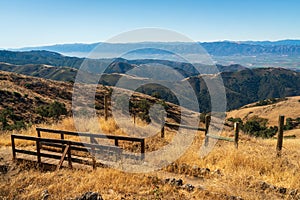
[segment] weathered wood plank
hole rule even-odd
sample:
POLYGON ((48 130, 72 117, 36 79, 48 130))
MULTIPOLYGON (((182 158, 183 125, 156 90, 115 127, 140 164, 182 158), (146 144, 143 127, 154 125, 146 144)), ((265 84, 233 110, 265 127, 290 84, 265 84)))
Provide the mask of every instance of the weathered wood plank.
POLYGON ((64 151, 58 165, 57 166, 56 170, 59 170, 62 166, 63 162, 65 159, 67 153, 68 153, 70 147, 68 144, 64 149, 64 151))
POLYGON ((166 126, 173 127, 178 127, 179 128, 180 127, 181 128, 193 130, 203 131, 207 130, 205 128, 197 127, 190 126, 177 124, 171 123, 165 123, 166 126))
POLYGON ((206 134, 208 135, 206 136, 214 139, 222 140, 230 142, 234 142, 234 139, 233 138, 229 138, 215 135, 210 134, 206 134))
POLYGON ((41 132, 45 132, 57 134, 62 134, 74 136, 90 137, 99 138, 104 138, 111 139, 116 140, 114 139, 121 140, 136 142, 141 142, 144 138, 131 137, 123 136, 107 135, 103 134, 91 133, 75 132, 67 131, 58 130, 50 129, 40 128, 36 128, 36 130, 38 130, 41 132))

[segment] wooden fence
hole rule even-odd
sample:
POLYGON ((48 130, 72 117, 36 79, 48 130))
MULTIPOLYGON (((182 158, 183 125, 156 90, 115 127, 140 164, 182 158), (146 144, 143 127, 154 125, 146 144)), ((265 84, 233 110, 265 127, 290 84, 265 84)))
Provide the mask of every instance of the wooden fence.
MULTIPOLYGON (((204 131, 205 133, 205 140, 204 145, 207 146, 209 142, 209 138, 213 138, 215 139, 222 140, 230 142, 234 142, 236 148, 238 148, 239 136, 239 126, 240 124, 238 122, 234 123, 234 138, 231 138, 219 136, 211 134, 208 134, 208 130, 210 123, 211 118, 207 115, 205 118, 205 128, 188 126, 184 125, 169 123, 166 122, 164 127, 162 127, 161 132, 161 137, 164 138, 165 134, 165 126, 167 126, 172 128, 176 127, 177 128, 183 128, 193 130, 204 131)), ((276 146, 277 156, 281 156, 281 152, 283 144, 283 139, 286 138, 295 138, 295 136, 283 136, 284 126, 284 120, 285 116, 281 115, 279 117, 278 127, 277 144, 276 146)))
MULTIPOLYGON (((41 159, 42 157, 55 159, 59 160, 57 167, 58 170, 66 159, 72 169, 72 162, 92 165, 94 169, 96 166, 95 153, 115 155, 117 159, 123 154, 122 149, 118 147, 119 145, 119 141, 139 142, 141 149, 141 159, 145 159, 145 138, 137 138, 133 137, 99 134, 75 132, 40 128, 36 128, 37 133, 37 137, 14 134, 11 135, 11 139, 13 159, 17 159, 17 153, 36 156, 38 164, 42 164, 41 159), (16 148, 15 140, 21 140, 34 141, 36 148, 34 151, 21 149, 16 148), (86 143, 68 140, 64 139, 66 135, 73 136, 88 137, 91 143, 86 143), (72 151, 87 152, 91 153, 92 157, 92 162, 83 159, 77 156, 72 155, 72 151), (51 154, 48 152, 42 152, 43 146, 47 146, 61 148, 62 155, 55 154, 51 154), (61 135, 59 139, 45 138, 41 137, 43 132, 61 135), (114 145, 104 145, 98 144, 97 139, 103 139, 114 140, 114 145)), ((165 125, 161 130, 161 137, 165 137, 165 126, 175 128, 181 128, 193 130, 204 131, 205 135, 205 146, 207 146, 209 142, 209 138, 213 138, 230 142, 234 142, 236 148, 238 148, 239 136, 239 123, 234 123, 234 138, 223 137, 207 133, 210 123, 210 116, 205 116, 205 128, 188 126, 184 125, 169 123, 165 123, 165 125)), ((284 116, 279 116, 279 124, 276 149, 277 156, 281 156, 281 152, 283 144, 284 116)))
POLYGON ((165 126, 164 126, 162 127, 161 132, 161 138, 164 138, 165 134, 165 127, 166 126, 172 128, 181 128, 193 130, 203 131, 205 134, 205 140, 204 145, 207 146, 208 146, 209 142, 209 138, 210 138, 227 141, 230 142, 234 142, 236 148, 238 148, 239 134, 239 124, 237 121, 234 125, 234 131, 235 133, 234 138, 223 137, 221 136, 210 134, 208 134, 209 125, 210 125, 211 118, 208 114, 206 117, 205 115, 205 128, 189 126, 185 125, 176 124, 172 123, 167 123, 166 121, 165 126))
POLYGON ((95 153, 104 154, 115 155, 118 159, 122 153, 122 149, 118 147, 120 140, 134 142, 139 142, 141 146, 141 154, 140 158, 144 160, 145 146, 145 138, 140 138, 130 137, 109 135, 99 134, 86 133, 82 133, 67 131, 49 129, 41 128, 37 128, 37 137, 14 134, 11 135, 11 139, 12 147, 13 158, 16 159, 17 153, 29 155, 37 156, 37 160, 38 164, 41 164, 41 157, 56 159, 60 160, 57 168, 59 169, 62 165, 64 160, 68 160, 70 169, 72 166, 72 162, 91 165, 95 168, 96 164, 95 153), (16 148, 15 141, 17 139, 21 140, 34 141, 36 144, 36 149, 33 151, 21 149, 16 148), (86 160, 80 158, 76 158, 72 155, 72 151, 85 152, 90 152, 92 155, 92 161, 90 162, 86 160), (77 141, 65 140, 65 135, 86 137, 90 137, 90 143, 78 142, 77 141), (48 152, 41 152, 43 146, 47 146, 61 148, 62 156, 56 154, 52 154, 48 152), (98 144, 96 140, 98 138, 114 140, 114 146, 98 144), (60 134, 61 139, 43 138, 41 132, 44 132, 56 134, 60 134))

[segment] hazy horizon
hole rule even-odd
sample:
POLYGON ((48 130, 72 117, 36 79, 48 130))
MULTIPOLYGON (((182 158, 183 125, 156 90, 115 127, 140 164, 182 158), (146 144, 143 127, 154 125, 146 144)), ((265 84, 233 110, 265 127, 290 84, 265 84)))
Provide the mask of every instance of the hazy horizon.
MULTIPOLYGON (((110 42, 100 41, 97 41, 93 42, 86 42, 88 43, 80 42, 61 43, 45 44, 39 44, 32 46, 27 46, 11 47, 3 48, 5 47, 0 47, 0 49, 9 50, 19 49, 26 48, 42 47, 60 45, 77 45, 75 44, 81 45, 79 44, 86 45, 90 45, 99 43, 116 44, 121 44, 140 43, 189 43, 187 42, 173 41, 167 42, 169 41, 149 41, 131 42, 110 42)), ((283 38, 285 39, 273 40, 241 40, 221 40, 203 41, 196 41, 194 42, 204 43, 223 42, 237 42, 235 43, 242 42, 240 43, 247 42, 270 42, 289 41, 300 41, 300 37, 299 39, 293 38, 283 38)))
POLYGON ((255 0, 248 2, 235 0, 223 1, 210 1, 206 0, 200 1, 191 0, 187 1, 159 1, 155 0, 150 2, 133 0, 128 2, 117 0, 107 2, 93 1, 85 2, 87 1, 76 0, 71 2, 65 1, 42 1, 30 0, 26 1, 16 0, 0 2, 0 15, 2 31, 0 39, 0 48, 16 48, 42 46, 47 46, 55 44, 86 43, 95 43, 101 41, 106 41, 110 38, 124 32, 141 28, 154 27, 164 29, 173 30, 187 36, 195 41, 207 42, 218 41, 274 41, 288 39, 299 39, 300 26, 298 18, 298 9, 300 6, 300 2, 295 0, 287 1, 271 1, 267 0, 263 1, 255 0))

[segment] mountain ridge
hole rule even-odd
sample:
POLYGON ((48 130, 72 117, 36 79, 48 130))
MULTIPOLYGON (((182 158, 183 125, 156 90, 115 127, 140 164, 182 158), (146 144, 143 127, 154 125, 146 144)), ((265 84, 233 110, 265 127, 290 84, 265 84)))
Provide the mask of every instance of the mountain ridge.
POLYGON ((107 53, 116 54, 129 51, 131 49, 147 48, 150 43, 153 48, 162 49, 166 47, 171 50, 177 50, 174 52, 178 52, 183 54, 187 54, 200 53, 196 48, 191 48, 191 44, 198 44, 202 46, 210 55, 215 56, 249 55, 259 55, 263 54, 280 55, 289 55, 291 56, 300 55, 300 40, 281 40, 277 41, 228 41, 206 42, 197 42, 193 43, 181 42, 150 42, 128 43, 110 43, 100 42, 88 44, 81 43, 69 44, 59 44, 47 46, 30 47, 26 47, 17 49, 9 49, 19 51, 40 50, 44 50, 53 51, 61 53, 71 53, 78 52, 85 53, 93 51, 97 47, 98 51, 102 53, 106 52, 107 53))

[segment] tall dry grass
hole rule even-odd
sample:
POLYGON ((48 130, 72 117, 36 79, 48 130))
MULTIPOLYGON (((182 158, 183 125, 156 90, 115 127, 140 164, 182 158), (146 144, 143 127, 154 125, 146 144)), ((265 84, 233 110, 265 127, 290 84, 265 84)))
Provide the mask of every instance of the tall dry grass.
MULTIPOLYGON (((39 199, 43 190, 47 189, 51 195, 49 199, 66 199, 74 197, 88 191, 96 191, 101 193, 105 199, 135 199, 225 199, 230 196, 240 196, 245 199, 297 199, 288 194, 293 189, 300 189, 300 139, 284 139, 284 146, 281 157, 276 157, 276 140, 272 139, 260 139, 252 138, 241 133, 239 149, 235 149, 233 143, 218 141, 212 151, 205 157, 201 159, 199 150, 203 142, 204 137, 202 132, 198 132, 192 144, 182 156, 174 162, 179 166, 183 165, 194 166, 198 166, 202 168, 210 168, 211 174, 202 178, 185 177, 177 171, 173 171, 170 175, 166 172, 167 168, 150 174, 144 173, 140 174, 126 173, 113 169, 100 168, 94 171, 88 170, 72 170, 64 169, 58 172, 42 172, 36 169, 31 169, 25 168, 15 175, 7 178, 0 181, 0 196, 6 196, 10 199, 39 199), (187 184, 188 180, 193 184, 202 186, 206 190, 197 190, 190 192, 165 184, 158 180, 165 178, 167 176, 171 176, 177 178, 183 178, 187 184), (275 189, 261 189, 261 182, 265 182, 274 186, 287 188, 286 194, 281 194, 275 189), (219 171, 214 175, 213 171, 219 171)), ((97 119, 99 124, 91 123, 93 124, 85 123, 80 124, 81 128, 87 131, 97 131, 100 125, 103 132, 107 134, 126 135, 124 131, 120 130, 114 120, 97 119)), ((174 130, 166 129, 165 139, 160 138, 159 134, 146 139, 147 151, 153 151, 171 142, 175 135, 174 130)), ((75 131, 75 126, 72 119, 68 118, 59 123, 51 125, 43 124, 38 126, 48 128, 75 131)), ((10 133, 1 134, 0 145, 10 146, 10 133)), ((29 130, 19 132, 22 134, 36 135, 35 127, 31 127, 29 130)), ((17 145, 26 147, 32 144, 19 142, 17 145)), ((47 138, 54 135, 43 135, 47 138)), ((131 143, 124 146, 129 148, 131 143)))

